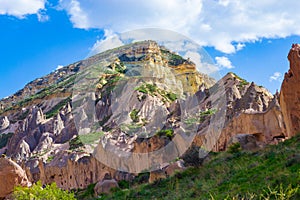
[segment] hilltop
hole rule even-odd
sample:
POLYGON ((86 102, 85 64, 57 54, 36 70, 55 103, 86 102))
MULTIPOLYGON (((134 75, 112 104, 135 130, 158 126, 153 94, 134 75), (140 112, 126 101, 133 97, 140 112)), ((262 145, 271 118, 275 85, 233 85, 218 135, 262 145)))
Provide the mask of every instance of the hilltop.
MULTIPOLYGON (((123 183, 135 181, 139 173, 150 170, 148 182, 152 183, 164 178, 171 177, 177 170, 181 171, 190 166, 199 166, 211 151, 216 152, 225 151, 237 145, 244 151, 262 151, 267 145, 279 143, 295 135, 300 129, 297 123, 297 110, 290 106, 292 102, 297 105, 298 97, 290 89, 299 79, 298 72, 299 68, 293 66, 300 58, 296 56, 300 48, 293 46, 289 57, 293 69, 286 76, 281 93, 272 94, 262 87, 247 81, 233 73, 229 73, 219 80, 215 80, 207 75, 197 71, 197 67, 193 61, 186 59, 153 41, 143 41, 109 50, 86 59, 69 65, 31 82, 15 94, 1 100, 0 123, 0 154, 4 154, 10 162, 17 163, 24 172, 19 172, 28 183, 40 181, 44 184, 56 183, 58 187, 67 190, 85 189, 96 183, 100 185, 107 181, 123 183)), ((242 153, 247 160, 252 153, 242 153)), ((224 159, 231 159, 225 152, 224 159)), ((192 168, 197 175, 199 168, 192 168)), ((101 190, 96 187, 95 191, 100 194, 101 190)), ((212 160, 219 158, 209 155, 212 160)), ((5 195, 12 191, 6 191, 5 195)), ((297 148, 292 152, 297 152, 297 148)))

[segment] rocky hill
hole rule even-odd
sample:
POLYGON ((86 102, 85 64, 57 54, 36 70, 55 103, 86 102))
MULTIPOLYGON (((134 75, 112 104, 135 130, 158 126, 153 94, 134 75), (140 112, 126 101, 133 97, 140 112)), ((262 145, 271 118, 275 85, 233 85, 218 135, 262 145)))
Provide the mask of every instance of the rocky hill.
POLYGON ((299 52, 297 44, 290 52, 291 69, 295 75, 286 75, 280 94, 271 95, 265 88, 249 82, 230 72, 217 82, 206 75, 198 72, 194 63, 165 48, 152 41, 142 41, 107 51, 57 70, 46 76, 31 82, 15 94, 0 101, 0 154, 4 154, 19 164, 26 172, 26 177, 31 183, 41 180, 44 185, 55 181, 60 188, 67 189, 86 188, 88 185, 106 180, 132 180, 139 173, 146 170, 152 170, 149 181, 152 182, 162 177, 170 176, 177 169, 183 169, 185 165, 198 165, 209 151, 224 151, 237 141, 243 149, 250 150, 263 148, 267 144, 275 144, 295 134, 299 128, 297 118, 299 112, 294 107, 290 107, 290 101, 298 101, 299 94, 290 93, 291 84, 300 80, 297 75, 299 58, 294 56, 294 51, 299 52))

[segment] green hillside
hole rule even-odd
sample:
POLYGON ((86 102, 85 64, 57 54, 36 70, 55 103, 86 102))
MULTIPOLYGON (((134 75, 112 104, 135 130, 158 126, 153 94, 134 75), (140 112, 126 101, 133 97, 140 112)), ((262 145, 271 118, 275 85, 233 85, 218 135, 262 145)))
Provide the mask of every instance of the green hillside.
POLYGON ((144 184, 140 185, 132 183, 126 184, 122 183, 123 188, 113 192, 111 196, 102 196, 98 199, 194 199, 286 199, 300 199, 300 135, 299 135, 277 145, 271 145, 260 151, 254 152, 248 152, 240 151, 239 148, 231 148, 232 152, 211 153, 208 160, 202 166, 195 168, 190 168, 185 171, 167 179, 158 181, 152 184, 144 184))

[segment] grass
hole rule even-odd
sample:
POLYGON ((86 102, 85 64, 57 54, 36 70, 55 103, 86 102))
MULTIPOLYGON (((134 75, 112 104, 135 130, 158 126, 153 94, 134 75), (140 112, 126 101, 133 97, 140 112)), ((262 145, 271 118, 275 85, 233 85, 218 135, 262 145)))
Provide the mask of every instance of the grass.
POLYGON ((94 188, 96 184, 91 184, 84 190, 79 190, 76 192, 75 193, 77 199, 91 200, 95 199, 94 196, 94 188))
MULTIPOLYGON (((17 102, 13 105, 8 107, 4 110, 0 112, 0 114, 13 110, 17 110, 21 108, 25 107, 31 103, 29 102, 33 102, 33 100, 39 99, 43 99, 48 96, 55 93, 66 92, 66 90, 67 90, 72 87, 76 78, 76 76, 77 75, 73 74, 66 77, 58 82, 54 83, 53 84, 42 89, 38 92, 35 94, 28 97, 17 102)), ((26 117, 25 115, 20 117, 21 118, 26 117)))
POLYGON ((158 130, 160 131, 156 132, 156 136, 157 135, 161 137, 166 136, 164 137, 168 137, 171 141, 171 139, 174 135, 174 131, 171 129, 167 129, 165 130, 158 130))
POLYGON ((168 64, 170 65, 177 66, 184 63, 186 60, 184 58, 177 54, 173 53, 168 50, 161 49, 161 50, 163 57, 164 57, 168 60, 168 64))
POLYGON ((248 85, 250 83, 248 81, 242 78, 236 74, 232 72, 229 73, 231 73, 240 81, 238 86, 241 87, 248 85))
POLYGON ((69 150, 76 150, 85 145, 93 144, 97 141, 103 136, 103 132, 93 132, 91 133, 78 135, 70 140, 69 145, 70 145, 69 150))
POLYGON ((184 171, 164 180, 158 181, 152 184, 139 184, 133 185, 128 189, 122 189, 110 195, 101 197, 100 199, 267 199, 300 199, 300 134, 280 144, 267 146, 264 150, 253 152, 237 151, 232 153, 228 152, 210 153, 210 160, 199 167, 191 167, 184 171))
POLYGON ((188 118, 184 120, 184 123, 188 124, 186 125, 191 125, 200 123, 204 122, 206 118, 215 114, 216 113, 216 109, 209 109, 206 111, 201 111, 201 112, 196 114, 195 116, 191 117, 188 118))
POLYGON ((72 138, 69 142, 70 148, 69 146, 69 150, 74 150, 84 146, 82 142, 77 135, 76 137, 72 138))
POLYGON ((94 133, 83 134, 78 136, 80 141, 84 144, 92 144, 96 141, 100 139, 100 137, 102 137, 104 133, 102 132, 92 132, 94 133))
POLYGON ((161 96, 163 102, 172 102, 176 100, 178 98, 176 94, 162 89, 156 86, 158 85, 155 84, 145 83, 135 88, 135 90, 142 93, 151 95, 152 96, 161 96))
POLYGON ((48 119, 58 114, 61 109, 66 105, 67 105, 68 101, 69 103, 71 99, 71 97, 69 97, 61 101, 53 107, 49 111, 45 113, 46 118, 48 119))

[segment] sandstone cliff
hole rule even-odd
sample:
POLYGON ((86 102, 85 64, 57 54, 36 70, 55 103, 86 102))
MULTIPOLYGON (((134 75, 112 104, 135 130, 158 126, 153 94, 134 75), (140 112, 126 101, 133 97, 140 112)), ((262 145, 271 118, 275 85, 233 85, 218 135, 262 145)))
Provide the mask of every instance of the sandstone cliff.
MULTIPOLYGON (((248 82, 235 74, 229 73, 216 83, 214 79, 198 72, 193 62, 178 55, 152 41, 144 41, 110 50, 65 67, 30 83, 14 95, 0 101, 3 108, 0 112, 0 126, 1 152, 14 159, 25 169, 30 181, 35 182, 39 180, 46 184, 55 181, 59 187, 66 189, 84 188, 91 184, 107 178, 131 180, 135 174, 121 172, 129 169, 137 174, 150 164, 141 158, 144 153, 154 153, 167 146, 165 155, 154 155, 153 160, 160 163, 159 169, 169 176, 172 166, 168 168, 171 161, 183 154, 191 144, 207 150, 221 151, 226 149, 235 136, 250 135, 255 139, 256 148, 268 143, 274 143, 291 135, 286 133, 284 120, 295 108, 289 106, 290 99, 296 100, 294 96, 285 90, 290 91, 290 85, 285 84, 279 99, 284 108, 283 115, 278 102, 278 94, 272 95, 264 88, 248 82), (133 156, 125 156, 123 160, 114 159, 113 155, 104 152, 113 152, 116 157, 122 154, 140 157, 139 163, 134 160, 132 166, 128 166, 128 162, 133 156)), ((293 124, 286 127, 296 126, 293 124)))
POLYGON ((290 67, 289 71, 285 74, 283 82, 281 86, 280 95, 280 105, 282 109, 283 115, 285 121, 287 132, 287 136, 290 137, 300 132, 300 99, 299 101, 300 93, 300 89, 299 85, 300 81, 300 44, 293 44, 291 49, 288 55, 288 59, 290 63, 290 67))

